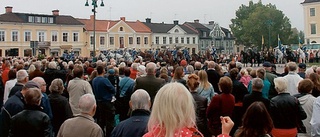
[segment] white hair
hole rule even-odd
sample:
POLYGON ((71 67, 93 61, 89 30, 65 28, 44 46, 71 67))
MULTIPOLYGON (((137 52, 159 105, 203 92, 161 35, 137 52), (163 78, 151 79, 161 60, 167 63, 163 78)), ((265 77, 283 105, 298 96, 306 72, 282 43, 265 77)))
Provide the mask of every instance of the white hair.
POLYGON ((28 74, 26 70, 22 69, 18 71, 17 70, 16 77, 18 82, 23 82, 23 81, 27 76, 28 78, 28 74))
POLYGON ((119 65, 119 67, 126 67, 126 63, 125 62, 121 62, 119 65))
POLYGON ((132 63, 131 67, 132 67, 133 70, 137 70, 139 65, 139 63, 132 63))
POLYGON ((287 91, 288 83, 287 79, 283 77, 279 77, 274 79, 275 87, 275 88, 278 93, 282 93, 287 91))
POLYGON ((310 74, 314 73, 314 69, 313 68, 310 68, 306 69, 305 73, 305 77, 307 78, 311 75, 310 74))
POLYGON ((48 68, 53 69, 57 69, 57 66, 56 62, 52 61, 48 64, 48 68))
POLYGON ((134 110, 139 109, 150 110, 150 97, 148 93, 146 93, 148 92, 142 89, 139 89, 135 91, 131 96, 130 103, 131 101, 132 108, 130 109, 134 110))
POLYGON ((153 73, 155 73, 156 68, 156 64, 152 62, 149 62, 146 66, 146 71, 148 74, 153 73))
POLYGON ((28 69, 28 73, 30 73, 36 70, 35 65, 31 64, 33 65, 30 65, 28 69))
POLYGON ((79 102, 79 108, 82 113, 90 113, 96 105, 96 101, 94 95, 87 93, 89 94, 84 94, 84 95, 80 97, 79 102))

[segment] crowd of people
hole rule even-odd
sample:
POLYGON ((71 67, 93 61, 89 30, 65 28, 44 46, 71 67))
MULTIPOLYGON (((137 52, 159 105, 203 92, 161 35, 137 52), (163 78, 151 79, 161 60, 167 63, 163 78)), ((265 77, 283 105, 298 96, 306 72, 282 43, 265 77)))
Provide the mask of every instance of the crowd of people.
POLYGON ((291 62, 287 63, 282 74, 276 72, 276 65, 265 61, 260 68, 243 67, 241 63, 232 61, 227 64, 218 64, 213 61, 199 62, 182 60, 176 66, 171 66, 165 62, 144 62, 138 57, 134 62, 124 61, 117 64, 112 58, 108 63, 101 60, 94 62, 77 60, 66 62, 57 58, 49 58, 41 60, 34 58, 3 58, 1 62, 1 70, 0 95, 2 109, 0 115, 0 137, 21 137, 69 137, 73 136, 96 137, 207 137, 215 136, 220 137, 294 137, 298 136, 311 137, 320 136, 320 71, 320 67, 314 66, 307 68, 306 64, 291 62))

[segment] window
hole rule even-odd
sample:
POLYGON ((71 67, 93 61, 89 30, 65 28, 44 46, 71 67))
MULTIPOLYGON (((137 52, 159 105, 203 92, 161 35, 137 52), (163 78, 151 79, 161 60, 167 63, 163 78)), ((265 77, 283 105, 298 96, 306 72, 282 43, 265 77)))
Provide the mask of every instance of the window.
POLYGON ((73 40, 74 42, 78 42, 79 40, 79 33, 78 32, 74 32, 73 35, 73 40))
POLYGON ((133 37, 129 37, 129 43, 130 45, 133 44, 133 37))
POLYGON ((48 20, 49 20, 48 23, 53 23, 53 17, 49 17, 48 20))
POLYGON ((110 45, 114 45, 114 37, 110 37, 110 45))
POLYGON ((139 46, 141 42, 140 37, 137 37, 137 43, 139 46))
POLYGON ((100 45, 105 45, 105 37, 104 36, 100 36, 100 45))
POLYGON ((39 16, 35 17, 35 22, 37 23, 41 23, 41 17, 37 17, 39 16))
POLYGON ((184 38, 182 36, 181 40, 181 43, 184 44, 184 38))
POLYGON ((156 37, 156 44, 159 44, 159 37, 156 37))
POLYGON ((179 43, 179 37, 176 37, 175 39, 175 43, 179 43))
POLYGON ((34 16, 29 16, 28 18, 28 22, 33 23, 34 21, 34 16))
POLYGON ((196 44, 196 39, 197 38, 193 37, 193 44, 196 44))
POLYGON ((12 41, 18 41, 18 31, 12 31, 12 41))
POLYGON ((90 36, 90 44, 93 45, 94 43, 94 37, 92 36, 90 36))
POLYGON ((26 31, 24 35, 24 41, 30 41, 31 39, 31 32, 30 31, 26 31))
POLYGON ((187 44, 190 44, 190 39, 191 38, 187 37, 187 44))
POLYGON ((163 37, 163 44, 166 44, 167 42, 166 37, 163 37))
POLYGON ((179 30, 177 29, 176 28, 174 32, 176 33, 179 33, 179 30))
POLYGON ((119 30, 120 31, 122 32, 123 31, 123 27, 120 27, 119 30))
POLYGON ((58 41, 57 37, 58 39, 58 32, 56 31, 52 31, 51 34, 51 41, 53 42, 57 42, 58 41))
POLYGON ((169 44, 172 44, 173 42, 173 38, 171 37, 169 37, 169 44))
POLYGON ((43 31, 39 31, 38 34, 38 41, 41 42, 45 41, 45 32, 43 31))
POLYGON ((65 32, 63 34, 63 42, 68 42, 68 34, 69 33, 65 32))
POLYGON ((46 17, 42 17, 42 23, 48 23, 48 18, 46 17))
POLYGON ((203 32, 203 37, 206 37, 206 32, 203 32))
POLYGON ((315 16, 315 8, 310 8, 310 16, 315 16))
POLYGON ((144 37, 144 44, 147 45, 148 43, 148 37, 144 37))
POLYGON ((316 24, 311 24, 311 34, 316 34, 316 24))
POLYGON ((5 41, 5 31, 0 31, 0 41, 5 41))

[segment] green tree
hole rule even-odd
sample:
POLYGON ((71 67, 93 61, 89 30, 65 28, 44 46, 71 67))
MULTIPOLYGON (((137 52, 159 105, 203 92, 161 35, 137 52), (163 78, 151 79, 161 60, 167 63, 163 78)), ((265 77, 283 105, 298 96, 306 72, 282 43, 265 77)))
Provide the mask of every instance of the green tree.
POLYGON ((304 42, 304 35, 303 31, 298 31, 295 27, 293 30, 292 28, 292 33, 289 37, 287 45, 288 43, 288 45, 295 44, 299 44, 299 40, 302 45, 304 42), (300 41, 299 39, 300 36, 300 41))
POLYGON ((275 5, 269 4, 264 5, 261 1, 254 3, 250 0, 249 5, 244 5, 242 4, 236 12, 236 17, 233 19, 231 19, 232 24, 230 26, 231 30, 236 38, 236 44, 243 44, 247 46, 255 46, 261 49, 262 41, 262 35, 264 38, 264 43, 268 49, 269 41, 269 28, 270 30, 270 44, 273 48, 278 45, 278 34, 282 43, 285 44, 289 43, 289 37, 292 33, 291 28, 291 24, 289 18, 284 15, 282 11, 278 10, 275 5))

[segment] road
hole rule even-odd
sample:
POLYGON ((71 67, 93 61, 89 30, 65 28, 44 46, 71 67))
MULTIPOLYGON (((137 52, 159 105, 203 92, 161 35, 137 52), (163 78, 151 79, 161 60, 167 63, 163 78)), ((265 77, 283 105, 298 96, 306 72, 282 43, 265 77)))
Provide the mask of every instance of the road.
MULTIPOLYGON (((280 73, 284 73, 284 68, 285 64, 276 64, 276 72, 282 74, 280 73)), ((255 69, 260 68, 262 67, 262 63, 260 66, 259 64, 259 68, 257 65, 251 68, 255 69)), ((250 66, 249 63, 248 66, 250 66)), ((244 68, 246 68, 245 66, 244 68)))

